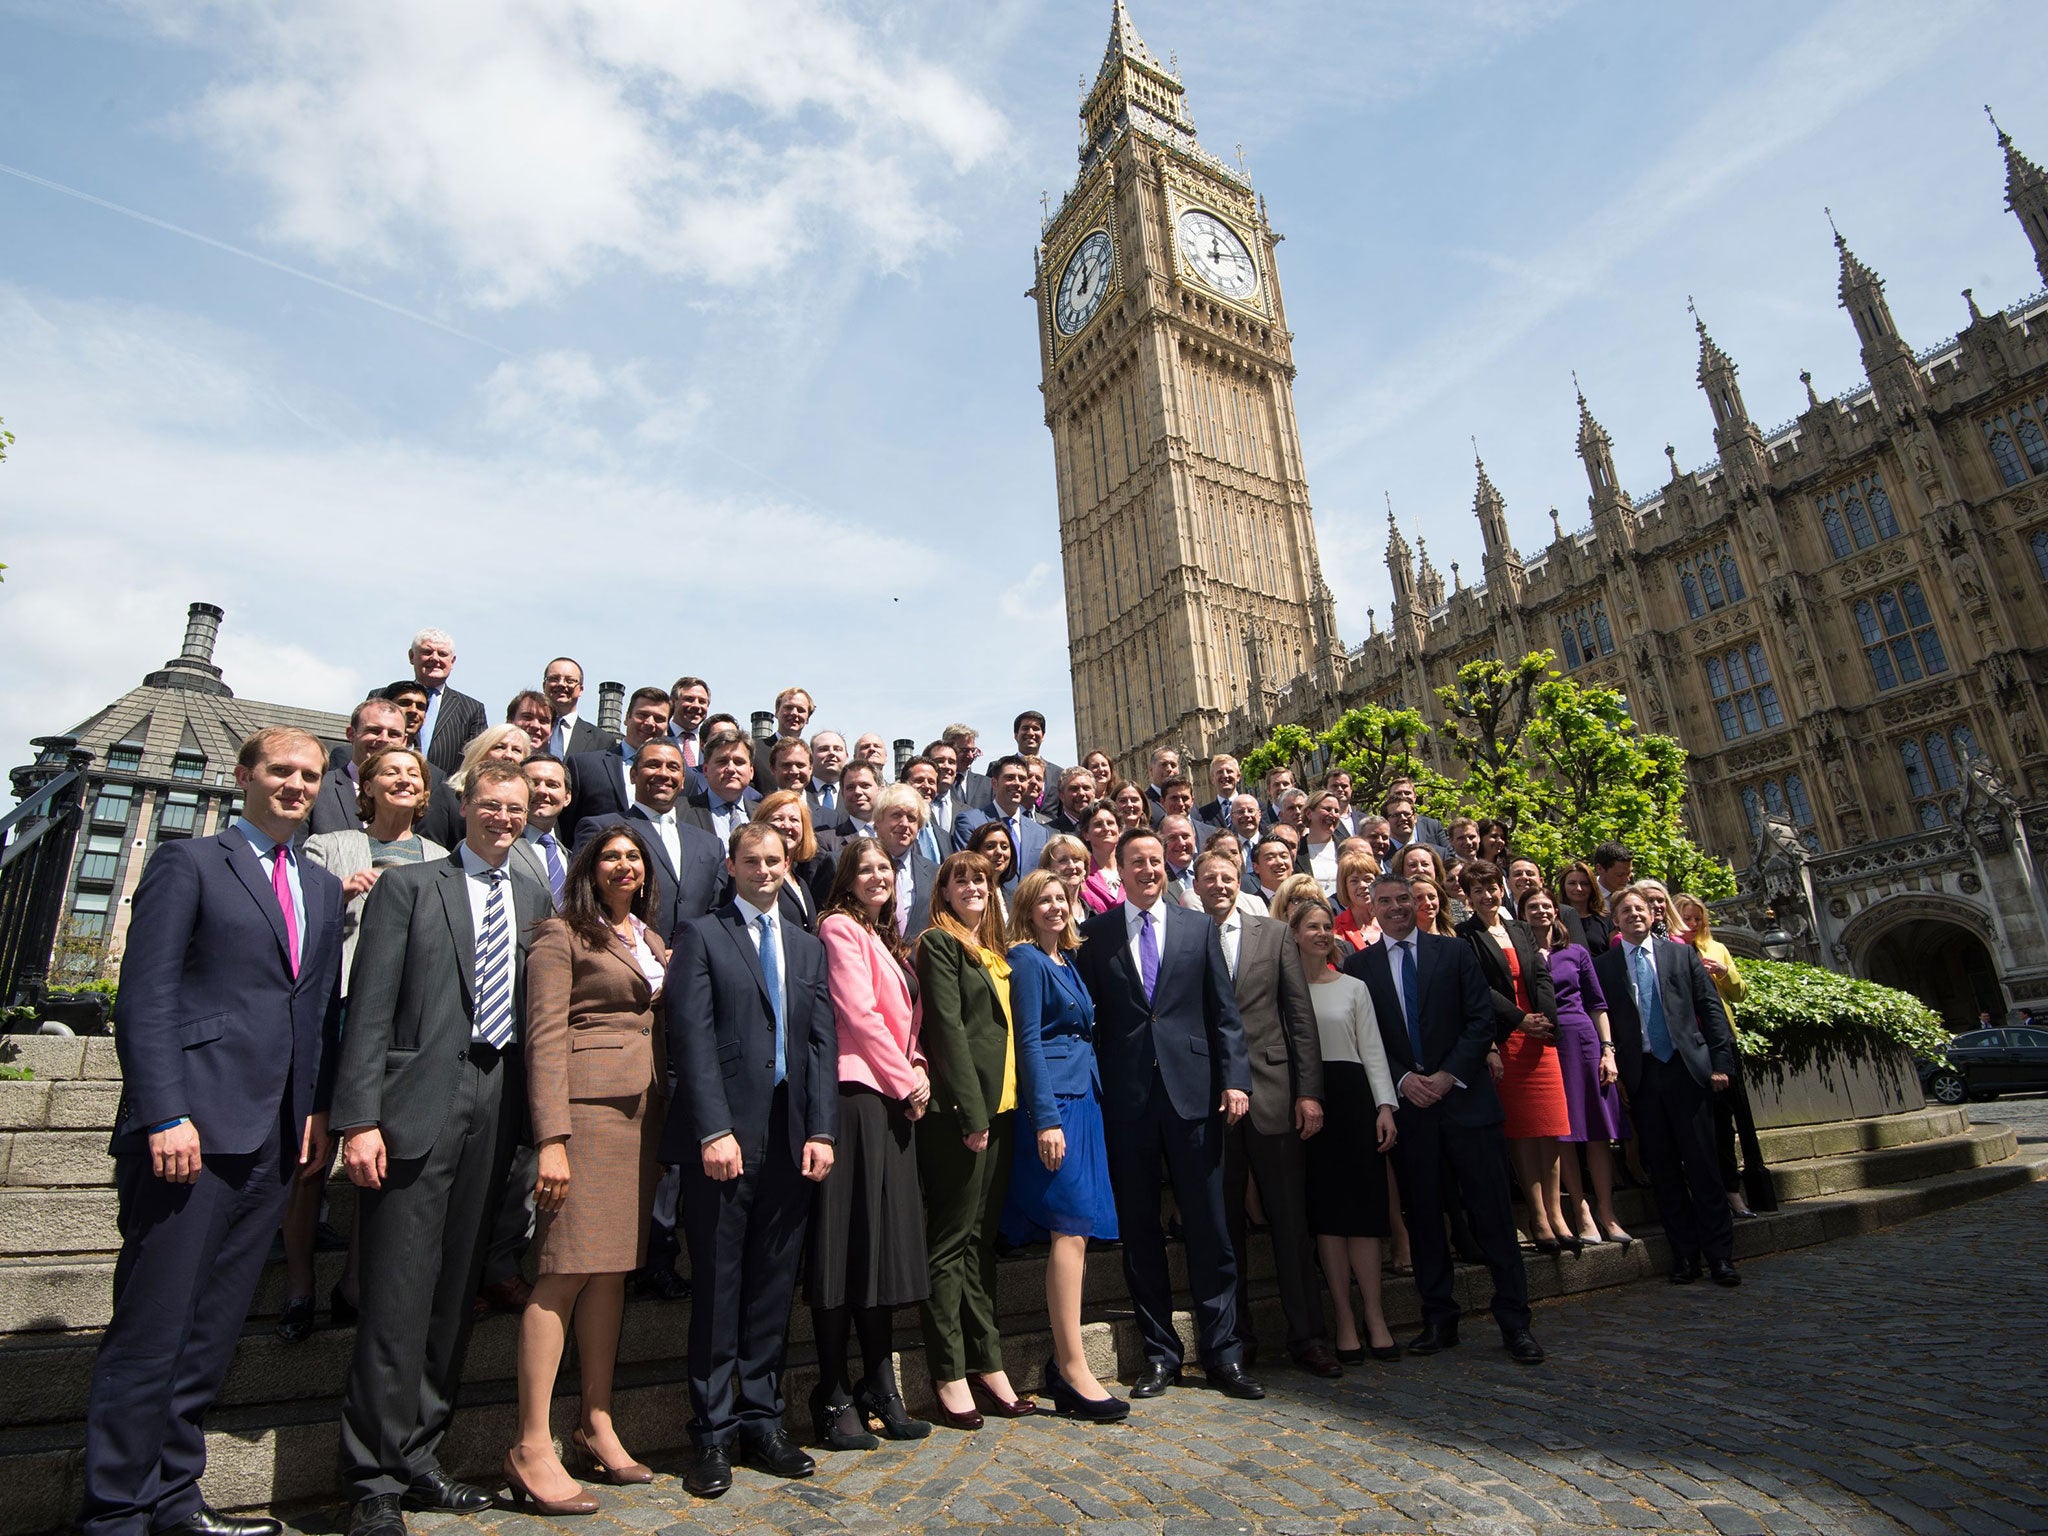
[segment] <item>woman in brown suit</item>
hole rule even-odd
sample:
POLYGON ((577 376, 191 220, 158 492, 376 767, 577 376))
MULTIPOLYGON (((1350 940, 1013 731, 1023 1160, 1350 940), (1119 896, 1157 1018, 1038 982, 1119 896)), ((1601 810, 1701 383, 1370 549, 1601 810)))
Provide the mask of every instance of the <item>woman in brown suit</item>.
POLYGON ((661 938, 647 926, 655 894, 638 840, 622 829, 586 845, 566 873, 560 915, 539 925, 528 953, 525 1059, 538 1166, 536 1239, 539 1279, 521 1319, 518 1353, 519 1438, 502 1468, 516 1500, 544 1514, 586 1514, 598 1508, 555 1457, 549 1409, 572 1311, 580 1365, 582 1419, 570 1442, 596 1478, 615 1484, 648 1483, 653 1474, 625 1452, 609 1411, 627 1274, 644 1263, 646 1226, 659 1173, 655 1159, 665 1108, 664 1036, 656 1013, 667 952, 661 938))

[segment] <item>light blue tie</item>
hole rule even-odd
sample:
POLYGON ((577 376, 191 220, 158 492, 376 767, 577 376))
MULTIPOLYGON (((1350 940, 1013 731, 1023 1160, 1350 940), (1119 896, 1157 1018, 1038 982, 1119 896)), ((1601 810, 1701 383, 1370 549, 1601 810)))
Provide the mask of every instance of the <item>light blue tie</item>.
POLYGON ((786 1036, 785 1005, 771 917, 764 913, 755 920, 760 940, 760 957, 764 978, 773 1007, 775 1026, 774 1084, 781 1085, 786 1079, 786 1036))
POLYGON ((558 719, 551 731, 549 746, 550 754, 558 758, 566 758, 567 737, 568 733, 566 725, 558 719))
POLYGON ((836 811, 836 785, 827 782, 820 791, 820 809, 828 813, 836 811))
POLYGON ((1675 1053, 1661 1000, 1661 991, 1647 946, 1637 946, 1632 951, 1631 963, 1634 971, 1646 1046, 1660 1063, 1668 1062, 1675 1053))
POLYGON ((478 940, 475 967, 475 1031, 480 1038, 494 1048, 503 1048, 513 1034, 511 938, 504 894, 505 872, 493 869, 484 876, 490 883, 482 930, 478 940))

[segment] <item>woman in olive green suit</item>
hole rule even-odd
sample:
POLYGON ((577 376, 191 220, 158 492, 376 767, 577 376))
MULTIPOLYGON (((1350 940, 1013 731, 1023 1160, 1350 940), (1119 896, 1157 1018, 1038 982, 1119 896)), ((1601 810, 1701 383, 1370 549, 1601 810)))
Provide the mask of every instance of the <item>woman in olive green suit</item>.
POLYGON ((929 1064, 931 1106, 918 1128, 917 1149, 926 1213, 931 1292, 922 1309, 927 1359, 942 1422, 967 1431, 982 1426, 970 1376, 1000 1416, 1018 1417, 1035 1411, 1035 1403, 1014 1393, 1004 1371, 996 1313, 994 1247, 1011 1169, 1016 1070, 1009 1006, 1009 970, 1002 931, 994 910, 992 866, 977 852, 956 852, 943 861, 933 884, 930 925, 917 945, 921 1044, 929 1064))

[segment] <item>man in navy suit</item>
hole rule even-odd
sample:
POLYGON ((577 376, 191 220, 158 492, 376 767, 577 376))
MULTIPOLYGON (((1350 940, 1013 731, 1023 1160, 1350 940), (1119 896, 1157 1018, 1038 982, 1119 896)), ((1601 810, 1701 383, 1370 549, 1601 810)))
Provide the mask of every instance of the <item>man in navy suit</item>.
POLYGON ((584 676, 581 664, 574 659, 565 656, 551 659, 544 670, 542 691, 548 702, 551 714, 550 731, 546 749, 554 756, 566 761, 569 757, 604 751, 613 745, 611 734, 579 715, 579 704, 584 691, 584 676))
POLYGON ((1730 1027, 1720 996, 1694 948, 1652 935, 1652 909, 1645 895, 1632 886, 1615 899, 1613 914, 1617 932, 1609 948, 1594 960, 1608 1006, 1618 1071, 1673 1258, 1672 1283, 1690 1283, 1699 1277, 1702 1254, 1716 1284, 1737 1286, 1741 1279, 1732 1261, 1733 1224, 1718 1171, 1712 1096, 1726 1090, 1738 1066, 1730 1027))
POLYGON ((1390 782, 1381 806, 1381 813, 1388 821, 1391 846, 1396 851, 1417 845, 1430 845, 1447 851, 1449 845, 1444 826, 1438 818, 1417 815, 1417 795, 1413 778, 1397 777, 1390 782))
POLYGON ((1239 792, 1242 780, 1240 766, 1236 758, 1228 754, 1216 754, 1208 764, 1208 779, 1212 792, 1212 799, 1198 807, 1194 814, 1198 833, 1204 841, 1215 832, 1230 829, 1232 824, 1231 803, 1239 792))
POLYGON ((965 850, 975 830, 990 822, 998 822, 1008 829, 1014 854, 1013 865, 1003 887, 1012 891, 1023 873, 1036 869, 1051 833, 1027 806, 1030 772, 1023 758, 1014 754, 999 759, 992 765, 989 780, 993 793, 992 803, 984 809, 962 810, 953 821, 952 851, 965 850))
POLYGON ((1012 723, 1017 755, 1027 758, 1039 757, 1044 777, 1044 788, 1037 802, 1037 808, 1050 813, 1057 802, 1057 792, 1062 772, 1061 766, 1043 756, 1041 751, 1046 731, 1046 722, 1043 713, 1033 709, 1020 712, 1012 723))
POLYGON ((640 842, 656 881, 655 926, 666 942, 683 921, 706 914, 717 904, 724 877, 724 861, 718 840, 700 827, 682 820, 678 803, 686 771, 678 745, 663 736, 642 746, 632 769, 635 800, 624 814, 606 813, 579 821, 574 846, 577 852, 610 828, 625 827, 640 842))
MULTIPOLYGON (((324 775, 308 817, 299 824, 299 838, 314 833, 343 830, 359 830, 363 827, 358 798, 361 767, 374 753, 388 747, 405 745, 408 738, 405 713, 399 706, 376 694, 356 705, 344 735, 349 747, 346 755, 324 775)), ((435 782, 443 776, 430 763, 427 770, 435 782)))
MULTIPOLYGON (((661 688, 642 687, 635 690, 627 703, 623 739, 596 751, 576 754, 564 759, 570 793, 570 805, 562 814, 562 834, 573 843, 577 824, 586 817, 608 814, 624 815, 634 798, 629 769, 642 745, 653 740, 671 740, 667 732, 670 698, 661 688)), ((685 792, 694 788, 686 772, 685 792)))
POLYGON ((247 808, 232 827, 212 837, 164 841, 148 862, 133 901, 114 1035, 124 1083, 111 1143, 123 1241, 114 1276, 114 1310, 96 1357, 87 1407, 81 1528, 92 1536, 264 1536, 282 1528, 274 1519, 224 1516, 205 1505, 198 1483, 206 1465, 203 1416, 223 1381, 294 1179, 325 1174, 330 1154, 327 1123, 339 1022, 343 892, 335 876, 294 856, 292 842, 313 804, 327 762, 324 745, 305 731, 273 727, 243 742, 234 773, 247 808))
POLYGON ((681 1209, 695 1283, 688 1352, 694 1457, 684 1483, 698 1497, 715 1497, 730 1489, 733 1455, 778 1477, 808 1477, 815 1463, 784 1431, 781 1381, 791 1303, 814 1185, 830 1172, 837 1133, 837 1037, 821 942, 777 914, 788 858, 781 835, 765 824, 747 823, 730 835, 727 870, 735 897, 713 914, 686 923, 676 932, 663 995, 674 1092, 659 1156, 683 1170, 681 1209))
POLYGON ((1126 830, 1115 851, 1126 900, 1084 924, 1077 964, 1094 1003, 1109 1169, 1121 1235, 1125 1278, 1137 1315, 1148 1361, 1130 1391, 1133 1398, 1154 1398, 1179 1382, 1184 1350, 1174 1325, 1165 1241, 1159 1218, 1159 1169, 1164 1159, 1183 1223, 1200 1358, 1210 1385, 1234 1397, 1256 1399, 1265 1393, 1244 1371, 1236 1314, 1236 1265, 1228 1234, 1222 1175, 1225 1130, 1248 1113, 1251 1078, 1234 990, 1215 926, 1202 913, 1165 900, 1166 864, 1162 843, 1149 828, 1126 830))
POLYGON ((691 788, 679 813, 683 820, 714 836, 722 847, 727 845, 732 831, 751 820, 754 807, 762 797, 753 787, 754 767, 753 749, 747 737, 736 729, 718 729, 703 744, 702 786, 691 788))
POLYGON ((1461 940, 1416 932, 1412 892, 1406 879, 1384 874, 1372 886, 1372 908, 1383 938, 1346 960, 1343 971, 1366 982, 1399 1096, 1395 1158, 1423 1308, 1423 1329, 1407 1347, 1411 1354, 1429 1355, 1458 1344, 1459 1307, 1454 1297, 1441 1187, 1441 1166, 1448 1160, 1494 1282, 1492 1309, 1511 1358, 1522 1364, 1539 1364, 1545 1355, 1531 1334, 1526 1280, 1509 1200, 1501 1104, 1487 1063, 1495 1029, 1492 993, 1469 947, 1461 940))

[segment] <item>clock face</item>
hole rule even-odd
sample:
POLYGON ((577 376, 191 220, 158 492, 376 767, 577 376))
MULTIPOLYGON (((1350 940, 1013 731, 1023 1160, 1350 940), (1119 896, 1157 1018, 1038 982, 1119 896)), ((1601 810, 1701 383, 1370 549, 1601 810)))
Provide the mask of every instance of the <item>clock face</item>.
POLYGON ((1060 333, 1069 336, 1076 334, 1096 312, 1108 291, 1112 276, 1112 248, 1109 234, 1097 229, 1083 239, 1072 255, 1060 279, 1055 299, 1054 318, 1060 333))
POLYGON ((1252 297, 1258 290, 1258 274, 1251 254, 1239 234, 1221 219, 1203 209, 1190 209, 1179 215, 1178 236, 1183 259, 1202 282, 1227 298, 1242 300, 1252 297))

